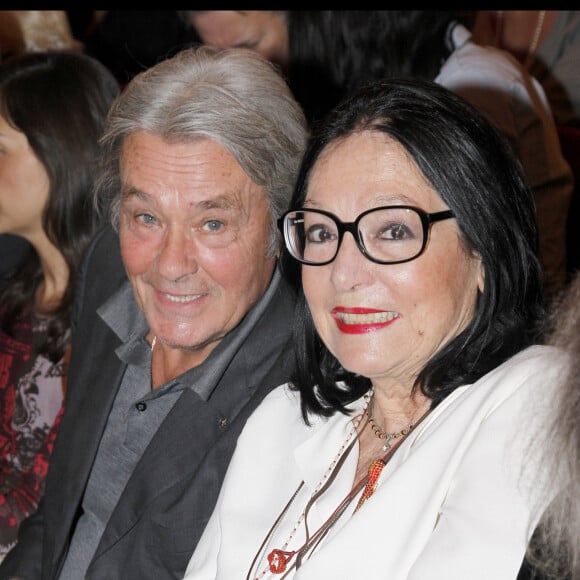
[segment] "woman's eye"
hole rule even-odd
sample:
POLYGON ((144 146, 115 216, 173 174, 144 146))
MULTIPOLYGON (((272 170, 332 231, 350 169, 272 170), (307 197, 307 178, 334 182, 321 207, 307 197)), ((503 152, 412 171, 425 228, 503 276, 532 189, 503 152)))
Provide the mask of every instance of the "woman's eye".
POLYGON ((312 226, 308 228, 306 238, 308 242, 317 243, 322 243, 328 241, 332 239, 332 233, 325 227, 320 225, 318 226, 312 226))
POLYGON ((400 223, 395 223, 385 227, 380 232, 378 237, 380 238, 394 240, 401 240, 414 237, 413 232, 408 228, 406 224, 400 223))

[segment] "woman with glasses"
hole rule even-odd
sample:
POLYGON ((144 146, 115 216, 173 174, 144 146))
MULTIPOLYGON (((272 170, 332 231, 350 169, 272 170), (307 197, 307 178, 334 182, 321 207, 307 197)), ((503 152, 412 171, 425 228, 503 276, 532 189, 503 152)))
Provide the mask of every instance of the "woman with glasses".
POLYGON ((288 276, 300 267, 295 333, 299 361, 292 383, 276 388, 249 420, 239 440, 215 510, 188 567, 186 578, 197 580, 275 578, 325 579, 514 580, 538 515, 536 497, 522 474, 531 436, 541 437, 535 422, 547 408, 560 355, 556 349, 538 345, 543 308, 534 203, 505 139, 472 107, 447 89, 428 81, 400 79, 371 85, 337 108, 313 134, 301 168, 290 210, 279 221, 287 252, 282 259, 288 276), (521 418, 524 405, 538 406, 522 430, 521 418))

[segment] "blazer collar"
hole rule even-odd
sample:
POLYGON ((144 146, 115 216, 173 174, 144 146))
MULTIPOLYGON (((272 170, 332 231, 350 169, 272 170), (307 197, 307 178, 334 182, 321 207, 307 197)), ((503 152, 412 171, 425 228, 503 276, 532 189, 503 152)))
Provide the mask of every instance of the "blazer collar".
MULTIPOLYGON (((279 294, 283 280, 279 268, 275 268, 270 284, 260 299, 247 313, 238 326, 228 333, 202 364, 187 371, 173 381, 187 384, 193 390, 204 400, 208 400, 233 359, 242 346, 246 344, 252 332, 270 306, 274 297, 279 294)), ((121 361, 134 364, 150 364, 145 347, 144 338, 149 328, 145 318, 137 305, 130 282, 126 281, 116 293, 96 311, 104 322, 118 337, 123 342, 115 351, 121 361)))

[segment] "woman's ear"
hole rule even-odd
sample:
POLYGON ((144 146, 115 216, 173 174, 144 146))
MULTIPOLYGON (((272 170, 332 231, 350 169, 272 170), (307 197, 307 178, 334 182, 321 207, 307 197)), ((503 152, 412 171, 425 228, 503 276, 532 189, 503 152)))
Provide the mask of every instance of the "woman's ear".
POLYGON ((482 292, 483 294, 485 279, 485 272, 484 268, 483 263, 480 256, 478 256, 479 262, 478 284, 478 288, 481 294, 482 292))

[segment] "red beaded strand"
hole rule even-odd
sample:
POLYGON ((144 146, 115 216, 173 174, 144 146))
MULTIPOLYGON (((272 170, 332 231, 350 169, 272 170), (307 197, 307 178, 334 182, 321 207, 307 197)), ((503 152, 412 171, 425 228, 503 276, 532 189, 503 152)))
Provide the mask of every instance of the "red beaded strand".
POLYGON ((368 471, 369 478, 361 496, 355 510, 356 511, 372 496, 376 489, 378 484, 378 480, 386 463, 380 458, 379 458, 370 463, 368 471))

